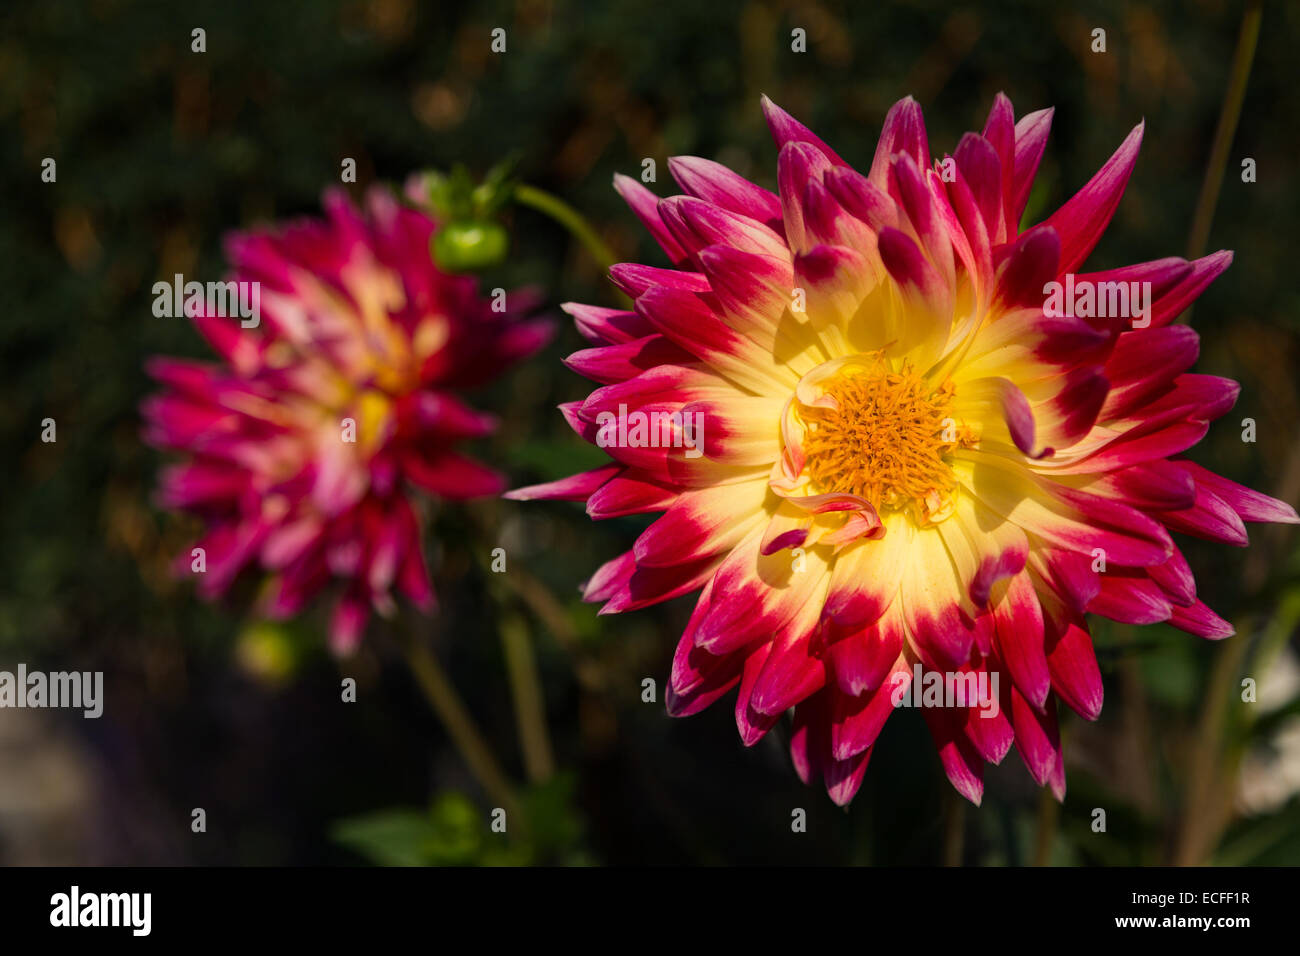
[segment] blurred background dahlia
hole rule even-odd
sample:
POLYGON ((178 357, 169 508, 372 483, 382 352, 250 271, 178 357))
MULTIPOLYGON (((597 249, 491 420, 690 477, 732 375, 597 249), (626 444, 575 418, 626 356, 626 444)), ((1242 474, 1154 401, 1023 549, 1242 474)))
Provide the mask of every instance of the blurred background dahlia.
POLYGON ((167 389, 143 404, 147 442, 190 457, 161 476, 160 504, 199 514, 207 526, 203 537, 178 557, 178 574, 193 575, 202 596, 225 594, 242 570, 252 565, 270 575, 261 598, 262 613, 273 619, 291 618, 318 591, 339 580, 329 636, 336 653, 353 652, 372 608, 391 618, 394 587, 424 613, 435 608, 412 491, 455 501, 498 494, 504 478, 456 449, 458 442, 490 434, 495 422, 467 405, 458 392, 483 383, 543 345, 553 329, 547 321, 519 321, 534 296, 500 292, 495 309, 471 278, 446 275, 431 263, 430 241, 437 227, 433 219, 376 186, 367 193, 363 214, 340 189, 328 192, 323 202, 328 218, 235 235, 227 243, 233 270, 226 281, 260 287, 260 316, 217 315, 206 302, 193 320, 222 361, 218 364, 160 357, 149 361, 150 374, 167 389), (195 574, 195 548, 202 550, 203 573, 195 574))

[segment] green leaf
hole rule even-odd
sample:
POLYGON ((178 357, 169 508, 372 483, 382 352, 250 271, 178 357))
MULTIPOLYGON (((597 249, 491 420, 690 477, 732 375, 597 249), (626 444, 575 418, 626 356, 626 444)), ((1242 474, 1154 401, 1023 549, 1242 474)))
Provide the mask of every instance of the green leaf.
POLYGON ((529 838, 538 856, 550 856, 573 848, 582 837, 582 826, 573 804, 575 785, 572 775, 561 773, 542 783, 532 785, 522 794, 529 825, 529 838))
POLYGON ((1232 866, 1255 865, 1280 866, 1292 865, 1300 855, 1300 798, 1295 798, 1276 812, 1248 818, 1235 824, 1222 842, 1212 861, 1214 866, 1232 866))
POLYGON ((332 829, 332 838, 373 863, 386 866, 419 866, 428 863, 429 848, 438 838, 438 832, 428 813, 411 809, 390 809, 338 822, 332 829))

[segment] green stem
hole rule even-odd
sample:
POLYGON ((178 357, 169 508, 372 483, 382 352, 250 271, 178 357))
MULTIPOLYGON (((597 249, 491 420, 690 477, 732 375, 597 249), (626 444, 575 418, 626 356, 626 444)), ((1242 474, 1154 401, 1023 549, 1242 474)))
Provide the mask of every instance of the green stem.
MULTIPOLYGON (((1224 755, 1221 749, 1232 686, 1240 672, 1248 651, 1246 634, 1240 634, 1219 646, 1205 692, 1201 722, 1183 801, 1182 816, 1172 851, 1174 865, 1196 865, 1209 857, 1224 825, 1223 806, 1213 806, 1225 792, 1222 780, 1224 755)), ((1189 236, 1188 258, 1196 258, 1204 252, 1228 159, 1229 150, 1236 131, 1257 44, 1262 16, 1262 0, 1247 0, 1219 120, 1189 236)), ((1190 308, 1181 316, 1181 321, 1190 322, 1190 308)))
MULTIPOLYGON (((528 575, 517 567, 503 573, 497 573, 481 550, 476 549, 477 559, 493 601, 500 609, 500 631, 520 747, 528 779, 533 783, 543 783, 555 774, 556 766, 546 715, 545 698, 533 643, 526 618, 516 610, 507 593, 522 594, 517 580, 528 575)), ((539 615, 545 623, 549 623, 561 641, 576 644, 577 638, 562 607, 538 583, 537 586, 550 601, 539 615)), ((471 509, 470 516, 480 541, 491 541, 493 536, 489 529, 491 523, 486 509, 471 509)), ((526 599, 524 603, 536 611, 536 604, 526 599)))
POLYGON ((602 270, 607 271, 616 261, 613 253, 581 214, 571 206, 552 194, 526 184, 515 185, 513 196, 516 202, 534 209, 553 219, 579 239, 602 270))
POLYGON ((422 692, 442 722, 452 740, 487 796, 507 811, 509 817, 520 818, 519 805, 512 786, 447 675, 424 641, 414 635, 407 639, 405 648, 409 666, 422 692))
POLYGON ((1193 259, 1202 255, 1207 245, 1211 224, 1225 172, 1230 148, 1239 120, 1259 34, 1262 15, 1262 0, 1248 0, 1230 70, 1230 75, 1201 190, 1198 198, 1188 243, 1188 258, 1193 259))
POLYGON ((544 782, 554 774, 555 762, 548 732, 541 681, 526 622, 521 615, 510 613, 501 620, 500 630, 515 709, 517 728, 526 771, 530 780, 535 783, 544 782))
MULTIPOLYGON (((1224 793, 1222 776, 1224 759, 1223 746, 1225 728, 1235 683, 1245 660, 1249 639, 1247 633, 1239 633, 1231 639, 1223 641, 1218 650, 1204 692, 1204 703, 1189 770, 1171 861, 1174 866, 1204 866, 1221 832, 1223 821, 1219 808, 1215 806, 1224 793)), ((1243 617, 1239 630, 1248 622, 1243 617)))
POLYGON ((1051 865, 1051 856, 1059 815, 1059 805, 1049 786, 1042 787, 1039 797, 1033 866, 1044 867, 1051 865))
POLYGON ((953 788, 944 786, 944 802, 942 814, 943 822, 943 849, 942 866, 947 867, 962 867, 964 844, 965 810, 965 801, 953 788))

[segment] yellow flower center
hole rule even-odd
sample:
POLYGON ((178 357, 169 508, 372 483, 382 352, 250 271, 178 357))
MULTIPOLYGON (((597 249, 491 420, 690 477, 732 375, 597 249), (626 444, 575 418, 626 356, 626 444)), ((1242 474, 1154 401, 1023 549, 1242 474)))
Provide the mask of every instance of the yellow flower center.
POLYGON ((976 438, 968 427, 956 420, 951 412, 955 389, 951 380, 935 387, 905 362, 897 372, 882 356, 868 367, 856 367, 828 384, 823 394, 834 400, 834 407, 804 406, 800 413, 807 427, 804 444, 806 474, 822 493, 853 493, 871 502, 876 509, 907 510, 918 524, 937 523, 952 513, 957 482, 944 456, 956 446, 974 444, 976 438))

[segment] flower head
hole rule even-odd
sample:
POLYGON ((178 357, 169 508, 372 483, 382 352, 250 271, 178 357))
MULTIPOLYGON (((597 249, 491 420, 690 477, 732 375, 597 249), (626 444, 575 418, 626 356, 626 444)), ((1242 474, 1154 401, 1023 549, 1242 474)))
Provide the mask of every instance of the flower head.
POLYGON ((197 574, 200 593, 210 598, 224 593, 244 568, 259 568, 268 576, 262 599, 270 616, 290 616, 334 580, 342 585, 331 628, 332 645, 342 653, 356 646, 372 607, 387 614, 396 589, 425 611, 434 606, 411 492, 416 488, 448 500, 495 494, 504 487, 499 475, 455 450, 460 441, 489 434, 495 422, 464 403, 457 392, 494 377, 503 366, 538 349, 550 335, 548 322, 520 320, 532 297, 514 294, 505 313, 477 294, 475 280, 443 274, 430 261, 429 245, 436 223, 377 188, 368 194, 363 213, 340 190, 327 193, 323 202, 327 218, 234 235, 227 243, 234 287, 256 289, 261 314, 241 318, 199 302, 187 312, 221 359, 216 363, 157 357, 148 368, 165 390, 142 404, 148 442, 188 457, 163 473, 159 497, 165 506, 193 511, 207 523, 200 568, 184 553, 179 566, 197 574))
POLYGON ((635 301, 635 312, 568 305, 590 347, 567 363, 603 386, 562 411, 578 434, 607 448, 614 463, 582 475, 513 492, 511 497, 583 500, 593 519, 663 511, 627 552, 596 571, 584 594, 617 613, 701 590, 675 657, 667 706, 673 714, 693 714, 737 687, 736 720, 744 743, 753 744, 793 707, 792 760, 805 783, 819 775, 836 803, 847 803, 860 786, 873 744, 895 705, 920 705, 951 783, 969 800, 981 800, 983 763, 1001 761, 1014 742, 1035 780, 1064 795, 1056 700, 1091 720, 1100 712, 1103 688, 1084 612, 1136 623, 1163 621, 1206 638, 1224 638, 1232 629, 1196 598, 1194 579, 1170 531, 1245 545, 1244 521, 1298 521, 1294 509, 1179 458, 1236 399, 1234 381, 1186 371, 1197 358, 1197 334, 1171 322, 1231 261, 1226 251, 1191 262, 1172 257, 1105 272, 1076 274, 1110 220, 1133 168, 1142 134, 1140 125, 1086 186, 1040 226, 1017 230, 1050 128, 1050 109, 1015 120, 1011 103, 999 94, 982 133, 965 135, 952 155, 932 161, 920 107, 908 97, 890 110, 869 172, 858 173, 810 131, 765 99, 765 112, 779 150, 776 195, 711 161, 686 156, 669 162, 683 195, 662 200, 624 176, 615 185, 673 262, 672 270, 624 263, 611 276, 635 301), (639 414, 649 430, 613 426, 639 414))

